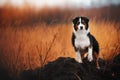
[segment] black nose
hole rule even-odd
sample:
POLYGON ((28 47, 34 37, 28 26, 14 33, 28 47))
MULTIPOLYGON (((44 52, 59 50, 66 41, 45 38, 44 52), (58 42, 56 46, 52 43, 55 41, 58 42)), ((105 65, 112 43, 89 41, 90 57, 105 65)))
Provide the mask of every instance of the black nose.
POLYGON ((83 26, 80 26, 81 31, 83 28, 83 26))

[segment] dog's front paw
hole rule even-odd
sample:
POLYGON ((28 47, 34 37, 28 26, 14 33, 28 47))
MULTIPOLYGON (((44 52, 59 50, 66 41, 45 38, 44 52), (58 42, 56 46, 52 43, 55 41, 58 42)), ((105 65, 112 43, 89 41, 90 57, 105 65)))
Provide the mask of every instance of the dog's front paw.
POLYGON ((88 61, 91 62, 93 61, 93 58, 92 54, 88 54, 88 61))
POLYGON ((81 59, 76 59, 77 62, 82 63, 83 63, 81 59))
POLYGON ((83 63, 82 60, 78 60, 79 63, 83 63))

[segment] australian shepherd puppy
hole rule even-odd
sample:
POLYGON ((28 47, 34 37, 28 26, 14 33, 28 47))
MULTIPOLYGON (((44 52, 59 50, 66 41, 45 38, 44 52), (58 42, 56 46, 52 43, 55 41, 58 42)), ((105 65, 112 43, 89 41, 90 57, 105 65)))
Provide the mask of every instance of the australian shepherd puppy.
POLYGON ((88 22, 89 24, 89 19, 85 17, 79 16, 81 17, 75 17, 77 18, 73 19, 73 29, 72 40, 72 44, 75 50, 77 57, 77 61, 80 63, 82 63, 82 59, 87 57, 87 60, 90 62, 94 61, 96 63, 96 67, 99 68, 98 59, 99 49, 99 45, 97 41, 94 36, 90 33, 90 28, 88 22))

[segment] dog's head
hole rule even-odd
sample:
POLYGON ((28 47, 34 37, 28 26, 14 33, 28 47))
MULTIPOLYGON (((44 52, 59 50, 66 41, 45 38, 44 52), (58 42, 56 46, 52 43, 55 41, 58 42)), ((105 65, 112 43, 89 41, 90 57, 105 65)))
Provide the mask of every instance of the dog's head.
POLYGON ((86 17, 84 17, 80 16, 82 17, 77 17, 74 19, 73 20, 73 26, 74 32, 87 32, 85 31, 89 32, 89 24, 88 26, 89 19, 86 17))

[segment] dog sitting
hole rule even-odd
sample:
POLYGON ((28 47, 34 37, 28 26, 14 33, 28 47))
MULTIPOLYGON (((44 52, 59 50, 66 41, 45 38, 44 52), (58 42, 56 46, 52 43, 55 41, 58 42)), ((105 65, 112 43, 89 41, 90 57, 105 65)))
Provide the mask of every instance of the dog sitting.
POLYGON ((77 61, 80 63, 82 63, 82 59, 87 57, 87 60, 90 62, 95 61, 96 67, 99 68, 98 59, 99 49, 99 45, 97 41, 94 36, 90 33, 90 28, 88 22, 89 24, 89 19, 87 17, 83 17, 81 16, 79 17, 75 17, 77 18, 73 19, 73 29, 72 40, 72 44, 75 50, 77 57, 77 61))

